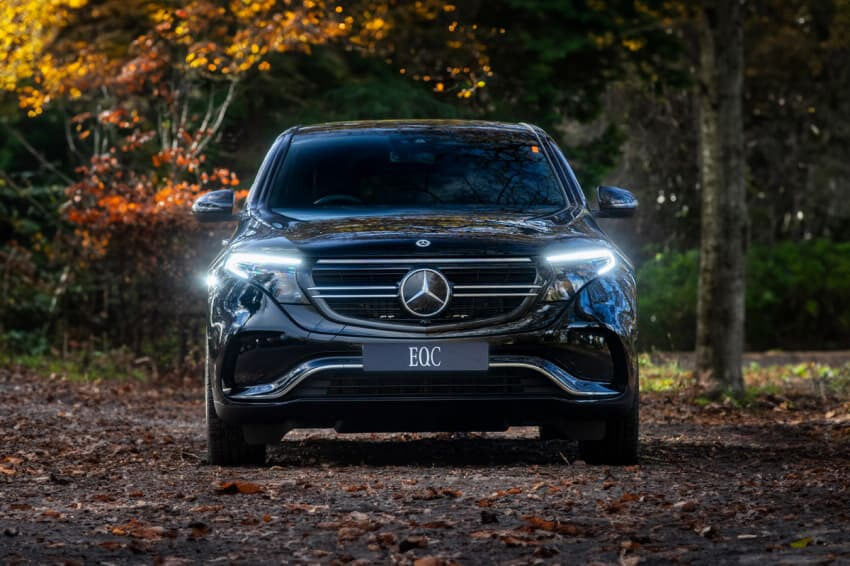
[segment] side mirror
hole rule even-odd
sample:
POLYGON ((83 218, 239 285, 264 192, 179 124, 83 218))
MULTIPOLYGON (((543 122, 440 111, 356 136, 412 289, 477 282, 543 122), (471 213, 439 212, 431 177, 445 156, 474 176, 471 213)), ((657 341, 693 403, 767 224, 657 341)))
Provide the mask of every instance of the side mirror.
POLYGON ((192 211, 195 218, 200 222, 218 222, 234 220, 236 217, 233 212, 235 199, 234 191, 230 189, 223 189, 207 193, 199 197, 192 205, 192 211))
POLYGON ((620 218, 629 217, 633 215, 638 206, 638 202, 635 196, 628 190, 616 187, 608 186, 599 186, 597 189, 597 197, 599 210, 594 215, 603 218, 620 218))

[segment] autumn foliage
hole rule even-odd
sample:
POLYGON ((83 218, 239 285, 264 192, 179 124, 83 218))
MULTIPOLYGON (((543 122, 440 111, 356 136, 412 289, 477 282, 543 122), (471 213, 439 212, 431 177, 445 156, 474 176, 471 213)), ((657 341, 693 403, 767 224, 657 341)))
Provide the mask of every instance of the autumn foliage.
MULTIPOLYGON (((270 59, 276 54, 294 51, 308 52, 317 45, 335 42, 393 61, 398 36, 415 21, 427 24, 452 15, 454 5, 426 0, 399 7, 393 3, 367 2, 346 5, 308 0, 192 0, 177 2, 58 0, 11 0, 0 7, 0 88, 16 93, 20 107, 30 116, 38 116, 47 106, 59 104, 70 112, 66 131, 67 145, 78 161, 76 181, 67 188, 66 218, 74 225, 83 249, 96 257, 103 255, 116 235, 138 234, 145 241, 164 223, 189 227, 188 206, 201 192, 225 186, 247 192, 233 172, 215 165, 208 157, 242 84, 271 67, 270 59)), ((433 90, 466 98, 486 84, 483 78, 491 72, 484 44, 476 38, 478 33, 453 20, 446 30, 446 46, 458 63, 428 70, 431 60, 423 53, 403 54, 410 62, 399 70, 435 85, 433 90)))

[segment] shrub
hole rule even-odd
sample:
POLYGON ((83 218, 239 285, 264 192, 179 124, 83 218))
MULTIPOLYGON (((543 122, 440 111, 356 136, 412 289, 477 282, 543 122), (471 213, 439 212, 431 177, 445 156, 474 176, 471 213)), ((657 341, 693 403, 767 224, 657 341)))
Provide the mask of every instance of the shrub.
MULTIPOLYGON (((784 242, 773 245, 755 245, 749 251, 747 257, 747 293, 746 332, 748 349, 824 349, 848 347, 850 332, 850 242, 839 243, 826 240, 812 240, 801 242, 784 242)), ((692 349, 695 341, 695 320, 699 256, 696 251, 658 253, 638 269, 640 344, 643 349, 692 349)))
POLYGON ((637 273, 638 291, 639 342, 642 349, 681 350, 692 349, 695 342, 697 283, 699 258, 696 249, 682 253, 676 252, 658 253, 639 268, 637 273))

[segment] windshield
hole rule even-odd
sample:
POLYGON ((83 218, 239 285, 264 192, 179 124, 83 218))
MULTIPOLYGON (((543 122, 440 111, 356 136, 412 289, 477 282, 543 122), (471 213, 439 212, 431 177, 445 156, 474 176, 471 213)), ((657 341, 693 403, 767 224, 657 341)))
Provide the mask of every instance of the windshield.
POLYGON ((459 211, 506 211, 538 214, 560 210, 566 205, 565 195, 542 149, 529 134, 481 129, 458 129, 439 133, 403 132, 343 132, 331 134, 295 136, 269 198, 269 208, 285 215, 304 218, 320 215, 398 213, 401 209, 412 212, 459 211))

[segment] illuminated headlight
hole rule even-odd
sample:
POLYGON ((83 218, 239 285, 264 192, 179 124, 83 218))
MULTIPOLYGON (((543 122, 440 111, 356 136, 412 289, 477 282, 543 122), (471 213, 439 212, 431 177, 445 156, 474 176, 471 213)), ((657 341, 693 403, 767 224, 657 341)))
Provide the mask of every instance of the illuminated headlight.
POLYGON ((588 282, 611 271, 616 266, 617 258, 609 248, 597 248, 581 249, 548 255, 545 259, 553 268, 555 272, 555 278, 547 290, 545 298, 549 301, 569 300, 588 282))
POLYGON ((297 283, 296 274, 297 267, 302 263, 301 258, 291 255, 284 255, 269 253, 251 253, 238 251, 230 254, 224 264, 224 268, 233 275, 242 279, 249 280, 263 287, 280 303, 303 303, 307 302, 297 283))

